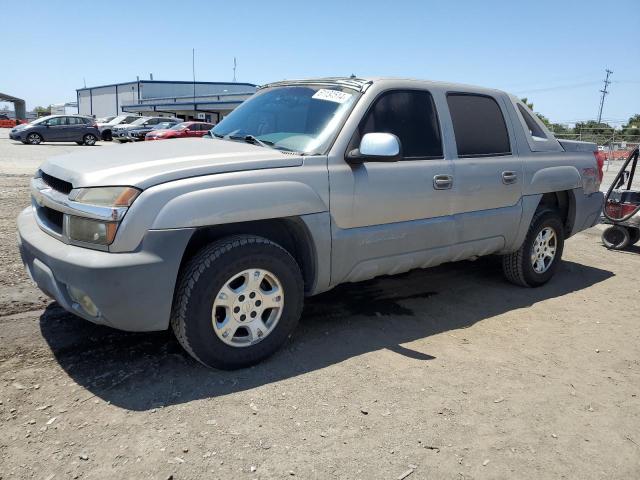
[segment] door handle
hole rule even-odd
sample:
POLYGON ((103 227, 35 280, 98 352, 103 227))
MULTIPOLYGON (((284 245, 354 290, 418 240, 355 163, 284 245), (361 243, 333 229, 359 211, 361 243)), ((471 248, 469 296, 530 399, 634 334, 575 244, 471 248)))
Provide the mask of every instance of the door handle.
POLYGON ((517 173, 514 171, 506 171, 502 172, 502 182, 505 184, 513 184, 517 182, 517 173))
POLYGON ((435 175, 433 178, 433 188, 437 190, 442 190, 451 189, 453 184, 453 176, 449 175, 435 175))

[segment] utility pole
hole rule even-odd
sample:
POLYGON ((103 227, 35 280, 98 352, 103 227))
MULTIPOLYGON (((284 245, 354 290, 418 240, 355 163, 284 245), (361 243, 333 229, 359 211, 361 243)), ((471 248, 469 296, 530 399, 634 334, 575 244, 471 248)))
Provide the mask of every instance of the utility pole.
POLYGON ((233 72, 233 81, 235 84, 236 80, 236 72, 237 64, 236 57, 234 57, 233 72))
POLYGON ((196 107, 196 86, 195 65, 195 48, 192 48, 192 64, 193 86, 193 102, 194 114, 194 118, 197 116, 195 111, 196 107))
POLYGON ((610 71, 612 70, 606 69, 606 77, 604 81, 604 88, 600 91, 602 94, 599 107, 598 118, 597 123, 601 123, 602 114, 605 98, 605 96, 609 93, 607 89, 609 84, 611 84, 611 81, 609 79, 610 75, 614 72, 610 71))

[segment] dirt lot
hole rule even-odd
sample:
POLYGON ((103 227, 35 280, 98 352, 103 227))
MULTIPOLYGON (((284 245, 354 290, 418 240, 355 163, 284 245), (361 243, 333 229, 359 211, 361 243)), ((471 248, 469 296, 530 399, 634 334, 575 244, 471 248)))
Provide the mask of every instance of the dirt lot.
POLYGON ((49 154, 81 148, 74 145, 30 147, 16 144, 0 137, 0 256, 4 271, 0 276, 0 479, 130 478, 177 479, 212 478, 392 479, 477 478, 640 478, 640 283, 640 247, 624 252, 607 252, 600 244, 598 227, 570 239, 565 246, 565 260, 553 281, 540 289, 522 289, 506 283, 494 258, 465 262, 339 288, 310 301, 292 341, 277 356, 253 368, 235 372, 209 371, 189 359, 169 333, 131 334, 96 326, 67 314, 29 284, 15 247, 15 216, 28 202, 28 176, 49 154))

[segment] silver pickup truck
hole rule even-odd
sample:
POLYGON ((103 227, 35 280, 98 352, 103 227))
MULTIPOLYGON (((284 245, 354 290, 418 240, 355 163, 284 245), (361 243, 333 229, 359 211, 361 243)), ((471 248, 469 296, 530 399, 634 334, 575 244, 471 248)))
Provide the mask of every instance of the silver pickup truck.
POLYGON ((268 84, 219 123, 206 138, 132 144, 114 151, 106 148, 55 157, 44 163, 31 182, 32 204, 18 217, 19 245, 26 268, 38 286, 68 311, 95 323, 131 331, 173 330, 182 346, 202 364, 219 368, 238 368, 258 362, 278 349, 294 329, 301 314, 304 298, 342 284, 490 254, 501 255, 506 279, 521 286, 536 287, 550 280, 559 265, 565 239, 597 223, 604 199, 599 190, 602 175, 595 144, 557 140, 519 99, 497 90, 438 82, 390 79, 326 78, 268 84))

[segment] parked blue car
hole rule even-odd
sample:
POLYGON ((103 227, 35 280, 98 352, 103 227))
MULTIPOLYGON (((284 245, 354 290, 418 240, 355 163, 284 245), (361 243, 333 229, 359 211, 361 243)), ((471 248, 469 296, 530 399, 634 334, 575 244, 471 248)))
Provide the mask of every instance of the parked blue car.
POLYGON ((11 130, 9 136, 11 139, 20 141, 26 144, 37 145, 43 142, 75 142, 79 145, 93 146, 100 137, 99 131, 94 118, 75 115, 71 116, 59 115, 49 115, 51 116, 42 117, 28 124, 20 125, 11 130))

